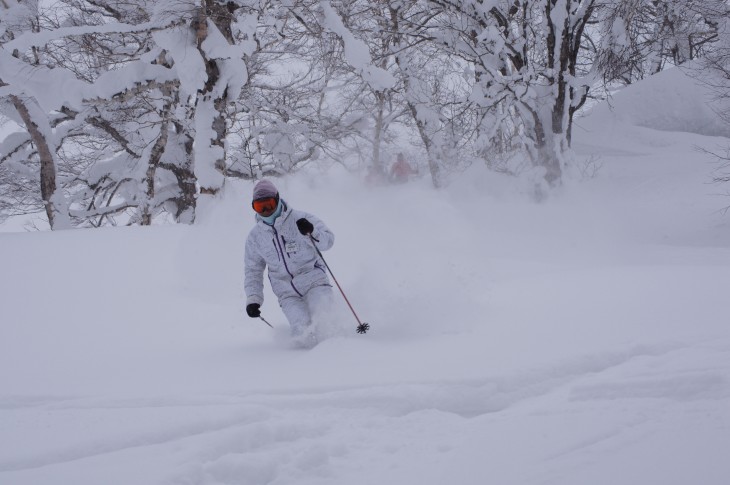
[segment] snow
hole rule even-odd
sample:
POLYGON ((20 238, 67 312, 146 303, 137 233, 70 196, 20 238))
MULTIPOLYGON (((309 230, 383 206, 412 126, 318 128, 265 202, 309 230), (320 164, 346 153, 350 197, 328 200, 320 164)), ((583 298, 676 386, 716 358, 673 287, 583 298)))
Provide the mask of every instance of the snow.
POLYGON ((373 326, 365 336, 354 334, 356 322, 341 302, 347 336, 325 341, 310 351, 291 351, 282 340, 287 325, 270 292, 261 310, 276 330, 245 316, 242 289, 243 242, 254 221, 249 206, 251 183, 228 183, 220 199, 202 199, 196 226, 165 226, 0 234, 0 483, 17 485, 276 484, 541 484, 724 485, 730 472, 730 332, 727 325, 727 286, 730 281, 730 223, 719 210, 729 203, 709 181, 713 157, 697 149, 727 145, 728 139, 637 122, 635 115, 670 111, 691 97, 667 75, 651 97, 625 102, 616 94, 613 113, 598 108, 575 126, 576 163, 601 167, 593 179, 569 183, 540 205, 529 201, 529 187, 474 166, 438 192, 424 179, 402 186, 365 188, 359 179, 337 171, 304 173, 276 182, 290 205, 320 215, 338 237, 325 257, 361 318, 373 326), (683 92, 679 98, 661 96, 661 92, 683 92))
POLYGON ((186 97, 195 96, 198 90, 202 90, 207 80, 207 75, 204 62, 202 58, 195 50, 194 40, 193 35, 186 29, 179 28, 175 29, 169 29, 152 33, 156 44, 167 51, 169 56, 174 60, 174 65, 175 73, 180 81, 181 93, 181 97, 186 97))
POLYGON ((27 32, 6 43, 5 49, 9 52, 17 49, 21 52, 25 52, 33 47, 44 46, 53 41, 71 36, 79 36, 91 33, 114 33, 141 32, 158 29, 164 26, 157 22, 150 22, 134 25, 115 22, 104 25, 72 26, 37 32, 27 32))
POLYGON ((195 164, 195 174, 201 187, 210 188, 218 188, 223 184, 224 178, 222 173, 214 167, 217 160, 223 160, 225 156, 225 151, 223 147, 210 143, 218 137, 213 127, 213 123, 215 119, 219 114, 214 105, 214 101, 210 96, 206 96, 199 100, 196 109, 196 115, 194 120, 195 128, 194 159, 199 162, 195 164))
POLYGON ((348 63, 357 70, 358 74, 366 81, 373 90, 378 91, 386 90, 392 87, 396 81, 393 75, 386 70, 373 65, 369 50, 367 44, 363 41, 357 38, 346 28, 341 19, 328 0, 321 0, 320 4, 323 14, 322 22, 326 28, 336 34, 342 39, 344 46, 344 56, 348 63))
POLYGON ((716 111, 724 103, 715 100, 711 89, 692 77, 694 64, 685 67, 669 69, 649 77, 641 82, 625 88, 621 91, 620 95, 597 107, 593 116, 595 123, 605 123, 607 118, 619 118, 620 123, 673 132, 686 132, 712 136, 730 137, 730 125, 724 122, 716 111))
POLYGON ((30 66, 17 59, 2 49, 0 53, 0 66, 9 86, 0 88, 0 96, 17 95, 33 97, 37 102, 38 106, 46 112, 57 110, 64 106, 78 106, 83 100, 98 97, 110 96, 138 83, 141 79, 154 80, 161 83, 175 79, 174 72, 162 66, 139 61, 129 63, 122 69, 108 72, 100 76, 96 83, 92 85, 78 79, 69 71, 42 67, 30 66))

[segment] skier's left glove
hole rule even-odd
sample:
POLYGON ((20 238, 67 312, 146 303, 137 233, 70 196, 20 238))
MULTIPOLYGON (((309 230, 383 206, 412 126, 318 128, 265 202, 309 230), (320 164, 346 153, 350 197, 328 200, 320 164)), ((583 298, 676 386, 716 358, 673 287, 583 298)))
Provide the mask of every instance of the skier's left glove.
POLYGON ((313 224, 305 218, 302 218, 298 220, 297 219, 296 224, 300 233, 305 236, 309 235, 313 232, 314 228, 313 224))
POLYGON ((249 317, 254 318, 260 317, 261 313, 260 308, 260 304, 255 303, 247 304, 246 311, 249 317))

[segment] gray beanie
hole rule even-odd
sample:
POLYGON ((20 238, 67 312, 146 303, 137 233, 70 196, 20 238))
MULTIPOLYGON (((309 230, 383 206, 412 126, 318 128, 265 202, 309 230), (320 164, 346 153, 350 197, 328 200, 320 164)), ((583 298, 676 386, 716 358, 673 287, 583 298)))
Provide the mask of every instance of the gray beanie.
POLYGON ((278 193, 277 189, 271 181, 265 180, 260 180, 255 186, 253 192, 253 200, 263 199, 269 197, 276 197, 278 193))

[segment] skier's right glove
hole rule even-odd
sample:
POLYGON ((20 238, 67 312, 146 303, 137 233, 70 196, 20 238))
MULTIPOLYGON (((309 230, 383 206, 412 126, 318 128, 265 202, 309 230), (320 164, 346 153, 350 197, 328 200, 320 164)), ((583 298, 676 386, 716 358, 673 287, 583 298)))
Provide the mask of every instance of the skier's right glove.
POLYGON ((301 218, 296 221, 296 224, 300 233, 305 236, 312 234, 314 230, 314 225, 310 221, 305 218, 301 218))
POLYGON ((260 304, 254 303, 253 303, 246 306, 246 311, 249 317, 254 318, 260 317, 261 313, 260 308, 260 304))

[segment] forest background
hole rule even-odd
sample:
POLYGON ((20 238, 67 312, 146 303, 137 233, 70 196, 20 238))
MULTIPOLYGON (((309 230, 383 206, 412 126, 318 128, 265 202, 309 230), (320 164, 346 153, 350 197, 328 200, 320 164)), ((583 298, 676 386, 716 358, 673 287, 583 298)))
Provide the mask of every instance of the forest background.
MULTIPOLYGON (((4 135, 0 143, 0 218, 42 212, 52 229, 175 222, 194 223, 200 197, 216 196, 230 179, 251 179, 295 173, 308 166, 326 170, 336 164, 349 171, 381 176, 402 151, 416 171, 438 188, 472 165, 522 178, 530 185, 530 196, 540 201, 567 181, 591 177, 598 168, 595 158, 578 156, 572 149, 574 122, 583 110, 622 88, 677 65, 705 83, 722 118, 730 88, 728 18, 729 6, 725 0, 408 0, 385 2, 312 0, 258 1, 146 1, 66 0, 42 2, 0 1, 0 121, 4 135)), ((727 181, 727 170, 711 174, 719 182, 727 181)), ((721 148, 717 159, 728 160, 721 148)))

